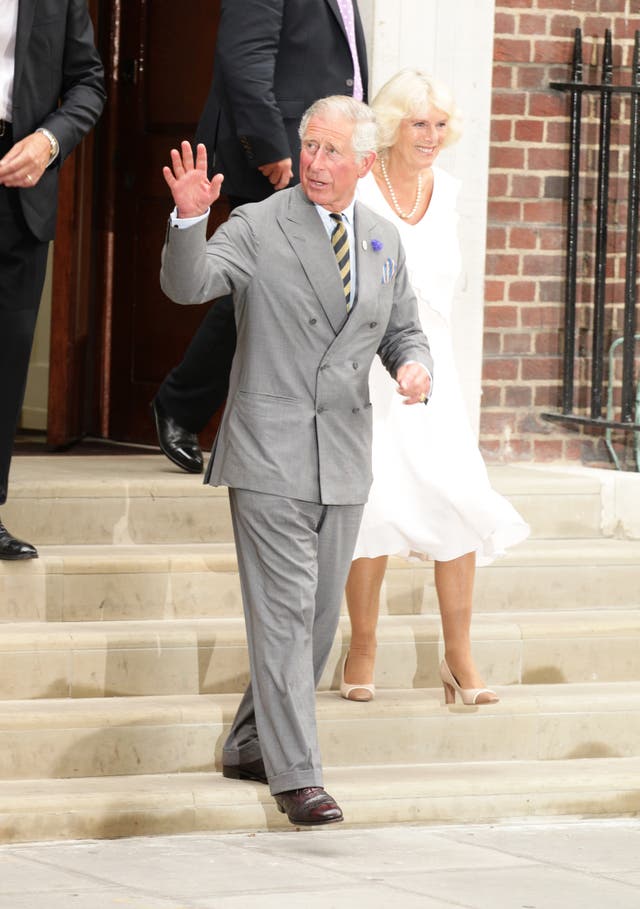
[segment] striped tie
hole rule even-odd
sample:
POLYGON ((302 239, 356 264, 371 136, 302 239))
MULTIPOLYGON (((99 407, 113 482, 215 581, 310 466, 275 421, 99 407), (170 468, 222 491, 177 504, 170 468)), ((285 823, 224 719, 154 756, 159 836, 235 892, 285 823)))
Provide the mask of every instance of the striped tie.
POLYGON ((348 235, 340 213, 331 213, 330 217, 337 223, 332 233, 331 238, 332 245, 336 258, 343 285, 347 312, 351 310, 351 274, 348 235))

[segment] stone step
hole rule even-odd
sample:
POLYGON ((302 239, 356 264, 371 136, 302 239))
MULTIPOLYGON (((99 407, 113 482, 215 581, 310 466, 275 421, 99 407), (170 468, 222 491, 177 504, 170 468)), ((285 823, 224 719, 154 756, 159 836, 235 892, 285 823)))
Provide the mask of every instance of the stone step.
MULTIPOLYGON (((371 704, 349 703, 332 692, 319 692, 317 714, 323 762, 330 766, 456 762, 556 760, 609 757, 614 758, 640 757, 640 743, 637 732, 640 719, 640 682, 551 686, 519 686, 515 689, 498 689, 503 699, 497 704, 479 707, 445 706, 441 689, 383 690, 371 704)), ((0 779, 32 779, 213 771, 221 768, 221 749, 239 702, 238 694, 182 697, 162 697, 0 702, 0 727, 3 745, 0 755, 0 779)))
MULTIPOLYGON (((236 693, 243 690, 250 678, 244 624, 241 619, 204 619, 200 620, 92 623, 17 623, 5 626, 0 636, 0 699, 50 698, 90 698, 151 695, 236 693)), ((550 613, 511 613, 476 616, 473 626, 474 653, 480 672, 494 685, 543 684, 567 682, 630 681, 636 679, 640 641, 640 610, 581 610, 550 613)), ((438 669, 442 648, 439 616, 416 615, 412 616, 382 616, 378 627, 377 685, 382 688, 426 688, 440 685, 438 669)), ((349 618, 343 616, 319 689, 338 689, 342 660, 349 643, 349 618)))
MULTIPOLYGON (((486 823, 524 817, 579 817, 628 816, 640 812, 640 758, 596 758, 579 760, 424 764, 326 768, 325 787, 340 802, 348 826, 367 826, 400 823, 486 823)), ((279 813, 265 785, 227 780, 215 772, 54 780, 0 781, 0 841, 5 843, 106 838, 201 832, 252 832, 276 829, 293 829, 284 815, 279 813)))
MULTIPOLYGON (((110 621, 241 616, 242 610, 234 544, 193 544, 41 547, 39 559, 22 562, 0 562, 0 622, 49 621, 110 621)), ((528 540, 477 572, 474 612, 592 608, 632 608, 640 606, 639 570, 640 562, 640 540, 586 539, 578 540, 528 540)), ((389 564, 384 583, 382 610, 394 614, 430 613, 437 610, 432 563, 392 558, 389 564)))
MULTIPOLYGON (((185 474, 160 455, 94 456, 50 455, 45 457, 15 457, 12 464, 11 496, 3 509, 3 519, 13 532, 41 546, 73 543, 84 544, 222 542, 232 540, 226 490, 203 486, 201 477, 185 474)), ((495 488, 507 496, 530 524, 533 537, 600 537, 603 532, 603 510, 614 494, 604 495, 605 484, 613 482, 604 472, 555 468, 540 469, 508 465, 490 467, 489 472, 495 488)), ((640 498, 640 489, 636 488, 636 503, 640 498)))
POLYGON ((185 474, 160 455, 94 456, 52 456, 17 457, 13 459, 10 498, 2 510, 3 521, 15 535, 24 537, 38 546, 70 544, 107 544, 228 542, 233 539, 226 489, 203 486, 202 477, 185 474))

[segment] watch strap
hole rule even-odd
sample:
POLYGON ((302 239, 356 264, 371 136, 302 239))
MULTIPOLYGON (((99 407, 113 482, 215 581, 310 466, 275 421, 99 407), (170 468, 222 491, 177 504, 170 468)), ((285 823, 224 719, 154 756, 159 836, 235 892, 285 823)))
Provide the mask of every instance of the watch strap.
POLYGON ((48 139, 50 146, 50 151, 49 164, 59 155, 59 144, 54 134, 46 128, 40 127, 35 131, 41 133, 48 139))

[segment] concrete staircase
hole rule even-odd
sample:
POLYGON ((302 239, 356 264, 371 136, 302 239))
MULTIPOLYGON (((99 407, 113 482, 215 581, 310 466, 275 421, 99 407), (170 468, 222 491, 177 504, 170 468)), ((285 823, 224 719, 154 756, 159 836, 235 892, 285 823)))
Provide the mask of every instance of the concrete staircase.
MULTIPOLYGON (((176 470, 160 455, 23 457, 14 459, 11 500, 1 511, 9 528, 40 545, 39 561, 0 564, 0 842, 216 830, 249 830, 288 826, 263 785, 224 780, 219 773, 222 742, 249 673, 227 496, 176 470)), ((379 638, 376 700, 366 706, 344 701, 336 693, 341 655, 348 646, 348 620, 344 617, 317 699, 327 789, 341 802, 348 824, 483 821, 528 815, 621 815, 640 811, 640 476, 574 468, 499 467, 491 470, 494 483, 532 524, 533 538, 478 574, 474 629, 475 654, 481 671, 502 696, 499 705, 445 707, 437 672, 441 633, 431 565, 394 560, 388 569, 379 638)))

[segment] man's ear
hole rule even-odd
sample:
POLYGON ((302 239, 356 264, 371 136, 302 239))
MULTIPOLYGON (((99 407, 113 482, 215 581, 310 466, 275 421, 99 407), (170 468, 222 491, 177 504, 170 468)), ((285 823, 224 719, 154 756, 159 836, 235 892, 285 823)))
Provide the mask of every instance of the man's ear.
POLYGON ((358 171, 358 177, 361 178, 365 176, 371 169, 377 157, 376 153, 372 151, 363 156, 359 164, 358 171))

